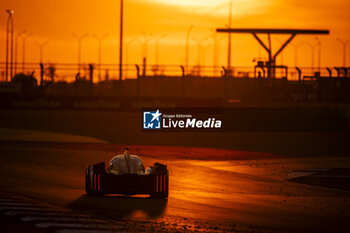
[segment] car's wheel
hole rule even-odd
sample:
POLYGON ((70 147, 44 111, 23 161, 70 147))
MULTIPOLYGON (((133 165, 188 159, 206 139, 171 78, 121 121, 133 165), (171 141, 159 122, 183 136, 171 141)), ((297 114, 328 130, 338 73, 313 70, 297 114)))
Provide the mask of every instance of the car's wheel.
POLYGON ((88 168, 90 167, 86 168, 85 175, 85 190, 88 195, 90 195, 92 193, 91 186, 90 172, 90 168, 88 168))

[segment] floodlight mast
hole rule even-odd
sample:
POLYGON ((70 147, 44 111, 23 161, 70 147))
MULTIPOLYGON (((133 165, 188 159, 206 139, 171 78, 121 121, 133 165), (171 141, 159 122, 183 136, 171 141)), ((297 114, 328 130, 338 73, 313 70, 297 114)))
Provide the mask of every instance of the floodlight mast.
POLYGON ((123 19, 124 9, 123 0, 121 0, 120 3, 120 30, 119 47, 119 80, 120 82, 123 78, 123 60, 122 62, 123 56, 123 23, 124 25, 123 19))
POLYGON ((9 73, 8 71, 9 67, 9 52, 10 54, 10 79, 14 78, 13 77, 13 54, 14 30, 14 21, 13 17, 14 11, 12 10, 7 9, 6 11, 8 14, 7 24, 6 37, 6 73, 5 77, 6 79, 6 83, 9 79, 8 80, 9 73), (10 53, 9 51, 10 49, 10 53))
POLYGON ((267 78, 275 78, 275 62, 276 58, 283 50, 294 38, 298 34, 329 34, 329 30, 317 30, 295 29, 260 29, 238 28, 218 28, 216 31, 219 33, 248 33, 252 34, 262 47, 267 51, 269 58, 268 65, 267 63, 268 74, 267 78), (275 54, 272 54, 271 34, 289 34, 290 36, 280 47, 275 54), (268 45, 267 47, 257 34, 268 34, 268 45))

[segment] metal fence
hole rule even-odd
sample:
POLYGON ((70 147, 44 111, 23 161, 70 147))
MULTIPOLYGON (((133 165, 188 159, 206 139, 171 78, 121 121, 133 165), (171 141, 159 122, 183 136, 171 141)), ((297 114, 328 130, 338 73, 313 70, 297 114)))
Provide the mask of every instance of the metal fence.
MULTIPOLYGON (((33 75, 39 82, 42 71, 43 73, 44 81, 65 82, 74 82, 77 78, 82 79, 91 79, 91 71, 93 75, 93 82, 95 83, 106 80, 115 80, 119 79, 119 64, 103 64, 100 66, 96 64, 83 64, 79 65, 75 63, 44 63, 41 69, 40 63, 13 64, 13 74, 20 74, 33 75)), ((134 79, 141 76, 143 77, 158 76, 178 77, 187 76, 215 78, 216 77, 229 76, 239 78, 252 78, 257 77, 258 73, 256 67, 248 66, 244 67, 240 66, 232 66, 229 71, 225 67, 213 66, 193 66, 185 67, 181 65, 153 65, 133 64, 123 65, 123 79, 134 79)), ((320 76, 323 77, 336 77, 341 76, 345 77, 350 75, 350 68, 346 67, 323 67, 319 69, 310 67, 300 67, 299 70, 295 67, 286 67, 286 69, 275 69, 275 78, 288 78, 288 80, 299 80, 299 78, 320 76)), ((0 82, 6 81, 5 73, 6 65, 3 61, 0 65, 0 82)), ((12 80, 9 76, 7 81, 12 80)))

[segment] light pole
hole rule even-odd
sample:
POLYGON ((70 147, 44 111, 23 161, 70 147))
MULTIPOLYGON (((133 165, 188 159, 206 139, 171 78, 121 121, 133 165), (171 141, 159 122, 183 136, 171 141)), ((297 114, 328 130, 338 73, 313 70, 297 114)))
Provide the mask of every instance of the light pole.
POLYGON ((98 43, 98 65, 99 73, 98 78, 99 76, 99 83, 101 80, 101 68, 102 52, 102 43, 103 39, 105 39, 108 35, 109 34, 104 34, 104 35, 100 37, 94 34, 93 33, 93 37, 97 39, 98 43))
POLYGON ((159 57, 159 44, 160 40, 166 37, 166 34, 162 34, 164 35, 158 36, 160 37, 152 36, 154 38, 155 42, 155 61, 156 71, 158 71, 159 57))
POLYGON ((89 34, 87 33, 81 36, 77 36, 74 32, 73 35, 77 40, 78 44, 78 53, 77 57, 78 61, 78 73, 80 73, 81 67, 81 44, 83 39, 89 36, 89 34))
POLYGON ((202 63, 205 68, 206 60, 206 53, 207 51, 210 47, 210 45, 206 45, 208 46, 201 47, 202 51, 202 63))
POLYGON ((320 72, 321 60, 321 42, 319 38, 317 37, 315 37, 316 42, 317 40, 318 46, 318 72, 320 72))
POLYGON ((26 40, 33 34, 31 33, 28 34, 24 36, 23 37, 22 52, 22 72, 24 75, 25 69, 25 48, 26 40))
POLYGON ((297 45, 291 43, 290 45, 294 48, 294 66, 297 67, 298 65, 298 51, 299 47, 303 45, 305 43, 301 43, 297 45))
MULTIPOLYGON (((284 63, 284 59, 283 52, 280 53, 281 57, 281 64, 283 67, 284 63)), ((275 38, 275 39, 279 44, 283 44, 279 39, 275 38)))
POLYGON ((8 80, 8 73, 9 53, 9 43, 11 43, 10 54, 10 76, 12 79, 13 75, 13 42, 14 26, 13 17, 14 11, 12 10, 7 9, 6 11, 8 14, 7 26, 6 47, 6 83, 8 80), (11 40, 11 42, 8 41, 11 40), (12 38, 9 38, 10 37, 12 38))
POLYGON ((198 51, 197 58, 198 74, 200 77, 201 63, 201 55, 202 43, 210 37, 205 37, 201 39, 193 38, 197 43, 197 53, 198 51))
POLYGON ((18 38, 21 37, 23 37, 21 36, 27 32, 23 31, 19 33, 17 33, 17 35, 15 37, 15 55, 14 70, 14 77, 17 73, 17 65, 18 59, 17 61, 18 53, 18 38))
POLYGON ((350 40, 344 41, 339 38, 337 38, 337 41, 339 41, 343 47, 343 67, 346 67, 346 47, 347 45, 350 41, 350 40))
POLYGON ((221 40, 225 39, 225 37, 222 37, 218 39, 217 36, 216 29, 214 29, 213 40, 213 58, 214 74, 218 73, 219 66, 220 62, 220 44, 221 40))
MULTIPOLYGON (((137 38, 133 39, 127 42, 126 45, 125 61, 125 62, 127 66, 129 65, 128 61, 129 55, 129 46, 134 42, 140 42, 139 39, 135 39, 137 38)), ((126 72, 126 77, 128 77, 128 66, 126 70, 125 74, 126 72)))
POLYGON ((146 69, 147 60, 148 50, 148 42, 152 39, 148 37, 146 33, 146 32, 143 31, 142 33, 144 37, 144 53, 143 57, 144 69, 146 69))
POLYGON ((144 49, 143 54, 143 59, 144 57, 147 61, 148 49, 148 43, 151 39, 147 34, 147 33, 143 31, 142 33, 144 38, 143 51, 144 49))
POLYGON ((216 31, 214 28, 213 41, 213 68, 214 66, 213 72, 215 77, 215 75, 217 71, 218 57, 217 48, 218 50, 217 36, 216 31))
POLYGON ((44 43, 40 43, 36 42, 36 44, 39 48, 40 59, 40 63, 43 63, 43 50, 45 46, 50 42, 46 41, 44 43))
POLYGON ((193 29, 194 26, 192 25, 190 25, 187 31, 186 38, 186 49, 185 54, 186 68, 186 72, 189 73, 189 46, 190 34, 193 29))
POLYGON ((123 62, 122 60, 123 56, 123 13, 124 9, 123 4, 123 0, 120 0, 120 38, 119 55, 119 79, 121 82, 123 75, 123 68, 122 70, 123 62))
POLYGON ((310 47, 311 55, 311 59, 312 73, 314 72, 314 52, 315 46, 308 42, 304 42, 304 44, 310 47))
MULTIPOLYGON (((228 52, 227 65, 227 69, 230 74, 231 60, 231 34, 229 31, 228 36, 228 52)), ((230 0, 229 7, 229 17, 228 28, 231 28, 232 22, 232 0, 230 0)))

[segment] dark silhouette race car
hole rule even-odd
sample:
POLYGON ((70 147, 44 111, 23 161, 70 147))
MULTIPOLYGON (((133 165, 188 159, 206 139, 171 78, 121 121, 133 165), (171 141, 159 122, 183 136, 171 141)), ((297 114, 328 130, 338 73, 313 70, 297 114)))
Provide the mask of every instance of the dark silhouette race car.
POLYGON ((85 185, 85 190, 88 195, 93 195, 100 196, 108 194, 121 194, 125 195, 148 194, 152 198, 168 198, 169 174, 167 166, 159 163, 155 163, 150 173, 142 175, 134 174, 118 174, 118 175, 106 172, 105 163, 101 162, 102 163, 95 164, 86 168, 85 185))

